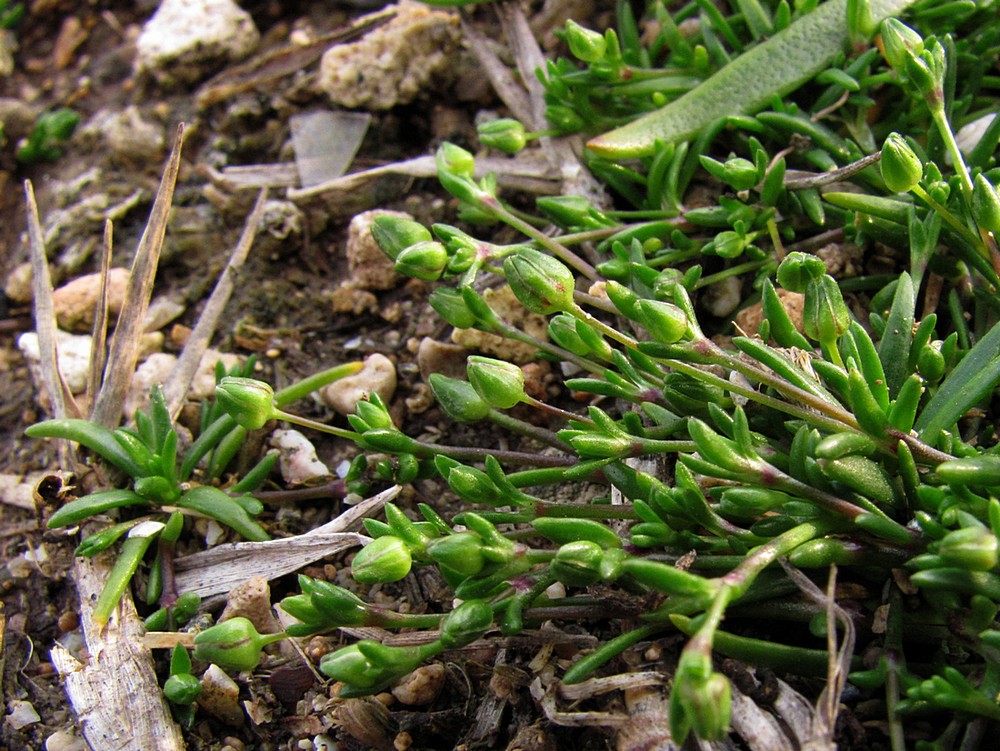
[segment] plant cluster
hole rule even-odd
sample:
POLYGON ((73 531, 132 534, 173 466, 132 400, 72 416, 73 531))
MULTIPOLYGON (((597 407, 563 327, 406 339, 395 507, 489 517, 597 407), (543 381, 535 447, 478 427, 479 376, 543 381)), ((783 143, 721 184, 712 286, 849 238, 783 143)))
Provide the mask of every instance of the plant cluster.
MULTIPOLYGON (((435 288, 429 302, 449 324, 518 339, 573 373, 563 385, 592 401, 584 413, 564 410, 526 394, 523 370, 508 362, 472 355, 465 380, 434 375, 429 383, 444 413, 463 424, 487 421, 553 450, 545 452, 486 451, 419 442, 398 429, 378 397, 359 403, 348 430, 316 426, 380 455, 376 477, 402 483, 437 476, 473 508, 447 518, 427 504, 418 505, 419 520, 390 504, 384 521, 365 521, 373 540, 354 557, 351 573, 359 584, 399 582, 416 566, 435 566, 462 604, 446 613, 405 614, 372 605, 342 587, 306 577, 280 607, 298 620, 291 637, 356 626, 437 629, 432 642, 404 649, 362 640, 323 657, 320 671, 344 684, 342 697, 377 692, 429 658, 496 630, 511 635, 545 619, 594 621, 610 618, 588 587, 614 586, 646 605, 639 628, 621 631, 560 676, 565 683, 582 681, 634 644, 678 630, 688 637, 671 676, 670 719, 674 740, 722 738, 729 728, 731 685, 715 664, 720 655, 807 674, 826 675, 830 660, 821 638, 834 628, 826 608, 806 600, 777 560, 822 576, 832 565, 870 594, 853 609, 886 613, 884 633, 864 635, 867 659, 850 658, 850 682, 864 691, 884 693, 892 748, 904 749, 903 717, 951 716, 934 747, 950 747, 974 718, 1000 719, 1000 454, 990 400, 1000 379, 998 142, 1000 117, 983 128, 974 144, 960 144, 955 131, 997 107, 999 79, 988 70, 1000 47, 995 3, 833 0, 829 3, 737 0, 729 16, 712 3, 692 2, 672 14, 661 1, 648 3, 645 35, 628 2, 618 2, 618 30, 600 34, 569 21, 563 36, 574 59, 556 60, 542 72, 553 130, 593 134, 588 164, 628 209, 605 210, 578 196, 540 197, 532 214, 505 203, 492 176, 476 178, 475 155, 447 142, 437 152, 439 181, 470 217, 511 227, 524 236, 518 243, 498 245, 454 226, 382 217, 371 231, 400 274, 453 283, 435 288), (762 306, 762 323, 722 344, 704 331, 719 325, 697 307, 705 290, 735 280, 762 306), (908 257, 907 271, 837 282, 813 251, 829 242, 849 242, 908 257), (548 317, 548 338, 535 338, 501 318, 480 291, 487 284, 507 284, 526 310, 548 317), (780 644, 722 628, 742 618, 809 622, 797 644, 780 644), (716 115, 720 77, 733 66, 746 87, 745 112, 716 115), (787 48, 795 40, 791 69, 819 55, 821 70, 768 78, 765 63, 787 48), (587 503, 553 502, 547 488, 585 483, 605 486, 606 494, 587 503), (525 404, 564 426, 554 432, 510 414, 525 404), (697 183, 715 186, 714 204, 689 209, 686 196, 697 183), (802 296, 800 327, 782 303, 782 293, 802 296), (846 291, 870 300, 867 320, 848 305, 846 291), (633 461, 664 458, 662 474, 633 461), (907 25, 890 17, 907 8, 907 25)), ((217 402, 245 429, 290 417, 266 383, 229 376, 219 381, 217 402)), ((514 120, 483 125, 482 142, 510 153, 535 136, 514 120)), ((218 625, 236 631, 237 660, 216 649, 209 659, 239 669, 256 666, 260 645, 239 626, 218 625)))

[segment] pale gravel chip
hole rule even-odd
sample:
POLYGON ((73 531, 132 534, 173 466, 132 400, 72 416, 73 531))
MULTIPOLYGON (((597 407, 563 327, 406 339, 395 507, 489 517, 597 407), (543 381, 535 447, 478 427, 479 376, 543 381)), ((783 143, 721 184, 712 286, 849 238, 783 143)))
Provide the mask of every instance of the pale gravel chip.
POLYGON ((393 7, 395 15, 391 21, 354 43, 337 45, 328 50, 322 58, 317 86, 334 103, 343 107, 382 110, 408 103, 451 66, 456 58, 460 38, 458 17, 455 13, 431 9, 419 3, 404 1, 393 7))

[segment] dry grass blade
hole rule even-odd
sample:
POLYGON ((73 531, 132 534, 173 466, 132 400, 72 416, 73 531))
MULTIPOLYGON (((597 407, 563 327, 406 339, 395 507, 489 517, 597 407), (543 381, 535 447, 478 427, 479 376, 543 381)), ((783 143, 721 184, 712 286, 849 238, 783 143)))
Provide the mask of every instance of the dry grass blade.
POLYGON ((236 278, 245 261, 252 246, 263 214, 267 193, 266 187, 260 191, 254 207, 247 219, 241 236, 217 282, 215 287, 176 364, 163 385, 164 394, 171 416, 176 418, 191 383, 214 333, 220 316, 229 300, 236 283, 236 278))
MULTIPOLYGON (((544 88, 536 75, 536 71, 545 69, 545 58, 532 32, 521 7, 513 2, 501 6, 499 10, 504 33, 515 59, 520 75, 526 86, 533 116, 530 122, 524 124, 533 130, 542 130, 546 128, 544 88)), ((546 137, 540 139, 543 151, 553 167, 563 178, 562 194, 583 196, 600 208, 610 202, 603 189, 581 162, 582 143, 575 137, 554 138, 546 137)))
POLYGON ((106 363, 106 344, 108 313, 108 283, 113 251, 113 236, 112 221, 106 220, 104 228, 104 232, 101 262, 99 297, 95 305, 95 316, 93 330, 93 339, 90 358, 86 393, 92 398, 99 390, 103 373, 106 363))
POLYGON ((148 222, 138 245, 129 278, 125 304, 120 314, 111 345, 111 349, 101 388, 95 398, 90 420, 107 427, 117 426, 121 420, 122 408, 132 378, 139 352, 139 340, 152 291, 153 283, 165 234, 180 164, 181 151, 184 135, 184 124, 178 126, 173 148, 164 171, 148 222))
MULTIPOLYGON (((26 202, 29 248, 31 260, 35 323, 38 338, 43 382, 49 397, 53 416, 59 418, 70 416, 67 411, 67 393, 58 363, 55 317, 53 303, 53 290, 44 243, 37 203, 35 199, 33 187, 30 181, 25 181, 24 186, 26 202)), ((63 451, 60 447, 61 458, 65 459, 63 451)))
MULTIPOLYGON (((376 180, 387 175, 403 175, 409 177, 433 177, 437 175, 437 164, 434 156, 422 156, 345 175, 323 183, 305 188, 289 189, 287 193, 288 200, 297 201, 320 197, 332 203, 340 196, 349 197, 376 180)), ((487 172, 495 173, 501 186, 539 194, 553 194, 558 192, 560 175, 545 158, 532 151, 524 151, 512 158, 501 158, 489 157, 476 159, 476 175, 481 178, 487 172)), ((224 181, 227 173, 220 173, 219 178, 224 181)))
POLYGON ((808 599, 821 606, 826 611, 829 663, 827 683, 818 699, 812 722, 811 736, 802 746, 802 751, 835 751, 837 747, 834 741, 835 726, 840 704, 840 697, 847 680, 856 639, 856 631, 850 616, 835 602, 836 566, 831 566, 827 589, 825 593, 801 572, 782 559, 781 563, 787 574, 808 599), (836 622, 842 625, 844 636, 838 650, 836 622))
POLYGON ((324 557, 348 548, 364 544, 370 538, 352 531, 360 526, 362 519, 377 513, 400 492, 399 486, 394 486, 352 507, 330 522, 302 535, 263 542, 246 542, 223 545, 179 559, 175 562, 177 591, 194 592, 204 597, 226 592, 254 576, 262 576, 270 580, 297 570, 324 557))

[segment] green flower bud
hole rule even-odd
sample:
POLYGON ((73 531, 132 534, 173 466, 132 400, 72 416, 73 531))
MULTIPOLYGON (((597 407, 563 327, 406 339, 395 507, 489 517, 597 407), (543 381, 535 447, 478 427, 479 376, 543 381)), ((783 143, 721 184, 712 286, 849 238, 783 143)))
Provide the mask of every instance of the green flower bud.
POLYGON ((364 583, 384 583, 402 580, 409 572, 412 564, 411 552, 404 541, 394 536, 382 536, 369 543, 357 553, 352 563, 352 574, 355 580, 364 583))
POLYGON ((360 432, 377 429, 394 429, 394 424, 386 406, 379 396, 373 392, 368 398, 359 400, 355 406, 355 413, 361 422, 355 426, 360 432))
POLYGON ((880 163, 881 174, 889 190, 895 193, 907 192, 919 183, 923 172, 923 166, 921 160, 901 135, 894 132, 889 135, 885 141, 881 152, 882 156, 880 163))
POLYGON ((598 63, 605 57, 607 50, 607 45, 604 35, 596 31, 584 28, 572 20, 567 20, 566 25, 566 40, 572 54, 578 59, 586 63, 598 63))
POLYGON ((575 306, 573 295, 575 288, 575 279, 571 270, 555 258, 534 249, 522 249, 516 254, 507 258, 503 265, 505 277, 516 297, 529 311, 545 315, 551 313, 567 310, 575 306))
POLYGON ((688 331, 688 321, 686 316, 680 308, 670 303, 656 300, 644 299, 637 302, 635 309, 638 319, 655 340, 662 343, 671 344, 676 342, 683 338, 688 331))
POLYGON ((195 659, 215 664, 223 668, 240 671, 251 670, 259 665, 262 647, 287 637, 284 633, 262 635, 257 632, 252 622, 244 617, 235 617, 217 624, 195 635, 193 654, 195 659))
POLYGON ((464 579, 475 576, 480 573, 486 564, 482 551, 483 544, 481 538, 472 532, 465 531, 445 536, 434 541, 428 548, 428 554, 439 566, 457 574, 464 579))
POLYGON ((433 240, 429 240, 407 247, 396 257, 395 270, 402 275, 426 281, 435 281, 440 278, 448 263, 449 259, 448 251, 442 243, 433 240))
POLYGON ((583 227, 591 217, 593 206, 584 196, 544 196, 536 199, 536 205, 543 214, 556 225, 565 228, 574 228, 583 227))
POLYGON ((930 384, 935 384, 943 377, 947 364, 944 356, 939 346, 933 344, 929 344, 922 347, 917 357, 917 372, 930 384))
POLYGON ((467 374, 470 382, 478 394, 493 407, 499 409, 508 409, 518 404, 525 398, 524 385, 524 374, 520 367, 512 363, 487 357, 473 355, 467 358, 467 374))
POLYGON ((938 544, 937 552, 945 565, 959 567, 975 571, 989 571, 996 567, 998 562, 998 549, 1000 542, 992 531, 984 527, 973 526, 949 532, 938 544))
POLYGON ((349 686, 353 689, 371 690, 376 688, 384 681, 385 671, 373 665, 367 657, 362 653, 357 644, 353 644, 322 657, 319 668, 322 673, 334 680, 339 681, 349 686))
MULTIPOLYGON (((683 723, 689 728, 702 740, 710 741, 722 739, 728 730, 731 713, 731 684, 721 673, 713 673, 704 678, 688 675, 679 669, 671 695, 671 709, 679 708, 683 714, 683 723)), ((683 743, 683 734, 675 738, 676 742, 683 743)), ((672 724, 682 720, 674 720, 672 711, 672 724)))
POLYGON ((280 607, 284 612, 300 621, 304 624, 317 625, 322 624, 325 620, 322 615, 314 605, 311 598, 306 594, 300 594, 283 598, 280 603, 280 607))
POLYGON ((830 342, 835 340, 850 328, 850 315, 838 284, 830 275, 823 275, 818 281, 808 284, 805 289, 803 313, 803 330, 806 336, 820 342, 830 342))
POLYGON ((579 540, 561 545, 550 565, 550 571, 556 579, 570 586, 586 586, 592 584, 601 578, 601 564, 604 554, 604 550, 598 543, 588 540, 579 540))
POLYGON ((216 401, 240 425, 249 430, 259 429, 271 419, 278 416, 278 411, 274 403, 274 392, 269 384, 255 379, 244 377, 226 376, 221 379, 216 387, 216 401))
POLYGON ((165 477, 156 475, 146 477, 136 478, 133 487, 136 493, 144 498, 159 504, 168 504, 180 497, 180 490, 176 483, 171 482, 165 477))
POLYGON ((448 323, 458 329, 468 329, 474 327, 478 320, 476 314, 469 308, 460 291, 451 287, 439 287, 434 290, 429 299, 431 307, 448 323))
POLYGON ((712 243, 712 247, 716 255, 720 257, 732 259, 737 257, 742 254, 750 243, 748 239, 743 235, 737 232, 729 230, 725 230, 717 234, 712 243))
POLYGON ((584 121, 576 112, 573 108, 563 105, 549 105, 545 111, 545 117, 551 127, 561 134, 577 133, 583 129, 585 125, 584 121))
POLYGON ((577 319, 567 314, 558 314, 550 319, 547 330, 550 339, 564 349, 578 356, 586 356, 591 353, 588 345, 577 332, 577 319))
POLYGON ((452 649, 464 646, 481 637, 493 625, 493 610, 484 600, 470 600, 461 604, 447 615, 441 624, 439 640, 442 647, 446 649, 452 649))
POLYGON ((368 605, 355 594, 344 588, 327 581, 314 579, 300 574, 298 578, 300 587, 309 598, 312 606, 323 618, 326 623, 335 626, 359 626, 368 624, 370 619, 368 605))
POLYGON ((395 215, 381 215, 374 220, 371 226, 371 233, 379 247, 394 262, 404 249, 416 244, 432 240, 432 236, 429 230, 421 223, 395 215))
POLYGON ((882 22, 881 29, 882 48, 886 60, 896 73, 901 75, 905 73, 906 58, 923 51, 924 47, 923 39, 919 33, 895 18, 889 18, 882 22))
POLYGON ((703 155, 699 158, 702 166, 713 176, 731 186, 734 190, 743 191, 753 188, 760 180, 757 168, 753 163, 746 159, 738 157, 731 157, 724 163, 703 155))
POLYGON ((975 179, 971 204, 972 214, 979 228, 1000 236, 1000 191, 982 174, 978 174, 975 179))
POLYGON ((826 272, 826 267, 822 259, 810 254, 795 251, 788 254, 777 269, 777 280, 780 286, 789 291, 796 292, 804 292, 808 284, 822 277, 826 272))
POLYGON ((473 180, 475 161, 471 153, 452 143, 445 142, 439 148, 436 154, 436 160, 439 182, 451 195, 477 208, 485 209, 481 201, 494 195, 493 184, 484 179, 482 187, 473 180))
MULTIPOLYGON (((452 490, 464 500, 474 503, 491 506, 504 505, 510 502, 502 494, 497 486, 485 472, 475 468, 459 464, 448 469, 445 478, 452 490)), ((437 464, 440 469, 442 464, 437 464)))
POLYGON ((475 422, 483 419, 489 414, 491 407, 470 383, 446 376, 439 373, 429 375, 428 381, 435 398, 449 417, 460 422, 475 422))
POLYGON ((923 97, 931 110, 936 111, 944 106, 943 93, 944 76, 946 68, 946 54, 944 48, 935 38, 931 37, 925 43, 925 49, 917 55, 913 54, 906 57, 905 62, 906 76, 923 97))
POLYGON ((197 677, 189 673, 182 673, 169 676, 164 685, 163 692, 166 698, 172 703, 182 705, 189 705, 197 699, 201 691, 201 684, 197 677))
POLYGON ((489 148, 493 148, 508 154, 515 154, 524 148, 526 143, 525 129, 522 123, 514 119, 508 118, 502 118, 481 124, 476 128, 481 144, 489 148))
POLYGON ((872 13, 870 0, 848 0, 846 13, 849 38, 853 47, 863 49, 876 31, 876 23, 872 13))
POLYGON ((443 142, 436 153, 436 160, 439 171, 444 170, 457 177, 469 179, 473 179, 475 167, 475 158, 470 152, 450 142, 443 142))

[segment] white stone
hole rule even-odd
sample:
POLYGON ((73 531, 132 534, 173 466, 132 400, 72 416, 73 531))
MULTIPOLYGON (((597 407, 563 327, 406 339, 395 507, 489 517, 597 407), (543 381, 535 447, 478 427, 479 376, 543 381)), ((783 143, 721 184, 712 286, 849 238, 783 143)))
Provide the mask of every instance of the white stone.
POLYGON ((45 744, 46 751, 88 751, 88 747, 84 739, 68 731, 60 730, 55 732, 46 739, 45 744))
POLYGON ((327 466, 318 459, 315 447, 300 431, 288 429, 274 430, 270 444, 279 450, 279 465, 283 480, 290 486, 317 485, 331 478, 332 474, 327 466))
MULTIPOLYGON (((92 342, 92 337, 88 335, 74 335, 60 330, 56 332, 59 368, 72 394, 82 393, 86 386, 92 342)), ((44 389, 41 369, 38 337, 35 332, 27 332, 18 337, 18 346, 28 365, 37 389, 42 393, 44 389)))
POLYGON ((323 402, 345 416, 354 413, 356 405, 360 400, 368 398, 370 394, 377 393, 384 403, 388 404, 396 390, 397 380, 395 365, 387 356, 376 353, 365 359, 363 368, 357 374, 341 379, 323 388, 320 393, 323 402))
POLYGON ((138 39, 136 66, 140 72, 148 72, 161 83, 190 82, 199 80, 214 70, 219 64, 244 58, 256 48, 260 35, 250 15, 231 0, 163 0, 157 11, 145 24, 138 39))
POLYGON ((392 7, 396 12, 389 22, 370 32, 357 42, 334 45, 324 55, 321 62, 318 86, 334 103, 344 107, 383 110, 411 101, 458 59, 459 26, 457 14, 429 8, 421 3, 404 1, 392 7))
MULTIPOLYGON (((128 418, 139 408, 143 407, 147 402, 150 388, 155 385, 162 385, 177 362, 177 357, 168 353, 155 353, 147 358, 137 369, 132 381, 124 409, 128 418)), ((243 362, 239 355, 209 349, 204 354, 187 395, 193 401, 200 401, 214 396, 215 386, 215 367, 217 362, 221 360, 227 370, 243 362)))
POLYGON ((10 711, 6 719, 9 725, 15 730, 19 730, 29 725, 36 723, 40 721, 40 717, 31 703, 27 701, 19 700, 13 700, 9 704, 10 711))

